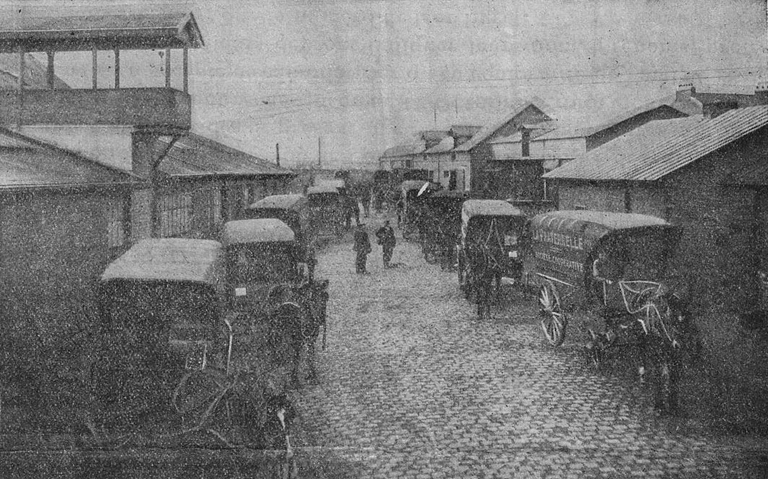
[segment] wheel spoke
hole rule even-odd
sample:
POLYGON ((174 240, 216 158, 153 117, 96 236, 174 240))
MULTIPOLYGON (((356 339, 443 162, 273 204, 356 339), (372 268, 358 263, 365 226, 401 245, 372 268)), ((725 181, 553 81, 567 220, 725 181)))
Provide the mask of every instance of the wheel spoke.
POLYGON ((563 342, 565 331, 565 318, 561 310, 558 298, 553 287, 548 284, 541 286, 538 300, 542 317, 541 322, 541 327, 548 342, 554 346, 559 346, 563 342))

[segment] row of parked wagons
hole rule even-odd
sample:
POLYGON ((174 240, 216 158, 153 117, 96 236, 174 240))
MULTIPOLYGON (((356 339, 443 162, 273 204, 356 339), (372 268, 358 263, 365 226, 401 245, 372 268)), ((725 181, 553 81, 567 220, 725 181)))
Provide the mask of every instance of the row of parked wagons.
POLYGON ((314 276, 315 257, 307 232, 302 229, 301 210, 290 206, 282 197, 251 206, 251 219, 226 222, 218 241, 174 238, 141 240, 107 267, 100 279, 101 326, 100 339, 91 374, 100 423, 120 428, 147 422, 151 418, 177 417, 185 432, 207 431, 231 445, 241 441, 268 447, 275 436, 276 412, 289 410, 288 390, 300 382, 300 376, 314 374, 314 345, 325 324, 328 282, 314 276))
POLYGON ((445 268, 456 267, 460 289, 469 300, 477 300, 477 289, 488 286, 480 280, 490 272, 496 283, 511 283, 526 292, 536 292, 542 330, 547 341, 555 347, 564 342, 569 324, 576 318, 576 326, 585 333, 592 359, 599 363, 608 348, 629 341, 652 339, 662 346, 675 348, 680 345, 683 318, 680 300, 663 282, 666 266, 673 254, 682 232, 680 228, 662 219, 647 215, 580 210, 544 212, 531 218, 507 201, 471 199, 463 192, 443 191, 431 192, 428 184, 426 188, 409 188, 422 194, 410 195, 411 222, 418 226, 418 234, 412 235, 420 240, 426 261, 440 264, 445 268))

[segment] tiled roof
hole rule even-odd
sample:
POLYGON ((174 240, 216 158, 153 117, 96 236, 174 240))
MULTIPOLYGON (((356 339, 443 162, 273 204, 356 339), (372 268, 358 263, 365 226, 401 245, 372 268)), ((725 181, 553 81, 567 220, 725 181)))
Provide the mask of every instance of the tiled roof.
POLYGON ((768 105, 731 110, 713 119, 704 119, 693 117, 681 119, 652 121, 608 143, 589 152, 584 156, 546 174, 544 178, 592 180, 616 180, 649 181, 657 180, 748 134, 768 125, 768 105))
MULTIPOLYGON (((194 133, 181 138, 176 142, 158 167, 160 172, 173 177, 191 177, 232 175, 237 176, 266 175, 294 175, 292 171, 269 162, 194 133)), ((163 150, 167 145, 167 141, 161 141, 158 150, 163 150)))
POLYGON ((535 107, 545 114, 548 109, 540 99, 535 98, 531 100, 519 103, 506 115, 498 120, 483 127, 466 142, 456 148, 455 151, 460 152, 469 151, 490 137, 498 130, 522 113, 525 109, 532 106, 535 107))
POLYGON ((40 188, 55 188, 128 185, 138 182, 133 175, 111 167, 97 163, 74 153, 51 146, 4 129, 0 130, 0 190, 40 188))
POLYGON ((0 51, 12 52, 19 44, 40 51, 50 49, 55 51, 76 50, 83 50, 93 46, 104 48, 179 48, 186 47, 197 48, 203 46, 203 39, 192 13, 170 7, 162 11, 151 13, 130 12, 116 13, 116 9, 98 8, 62 10, 46 14, 31 14, 22 10, 6 10, 0 19, 0 51))

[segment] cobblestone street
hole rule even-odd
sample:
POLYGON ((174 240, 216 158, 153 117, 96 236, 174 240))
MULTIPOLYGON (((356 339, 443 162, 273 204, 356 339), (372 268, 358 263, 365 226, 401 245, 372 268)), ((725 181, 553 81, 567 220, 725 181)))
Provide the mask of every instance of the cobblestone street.
MULTIPOLYGON (((319 378, 305 386, 299 396, 299 451, 326 451, 351 464, 365 477, 764 477, 752 459, 761 448, 757 440, 721 438, 653 414, 647 388, 628 375, 597 372, 584 357, 579 345, 570 340, 556 350, 546 344, 538 325, 534 299, 516 293, 514 307, 494 311, 492 321, 476 321, 474 309, 460 296, 455 275, 425 263, 416 244, 403 241, 399 234, 393 262, 399 266, 386 270, 381 265, 381 249, 376 244, 367 264, 371 275, 356 276, 350 242, 328 245, 321 255, 317 275, 331 279, 327 350, 318 349, 319 378)), ((370 219, 368 229, 373 242, 377 221, 370 219)))

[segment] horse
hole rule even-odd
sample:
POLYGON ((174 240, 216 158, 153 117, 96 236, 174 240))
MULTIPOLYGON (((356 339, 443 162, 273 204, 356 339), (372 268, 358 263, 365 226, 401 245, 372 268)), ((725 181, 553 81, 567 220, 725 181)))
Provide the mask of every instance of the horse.
POLYGON ((488 245, 476 243, 469 250, 468 256, 472 287, 474 291, 474 296, 478 306, 478 317, 482 319, 486 314, 490 317, 490 309, 493 296, 493 302, 498 302, 500 294, 502 271, 502 267, 498 260, 498 256, 493 254, 493 250, 488 245))
POLYGON ((319 335, 321 326, 326 328, 326 309, 328 298, 327 288, 328 284, 327 280, 316 282, 308 282, 297 287, 276 286, 270 294, 270 299, 276 306, 269 316, 269 321, 271 328, 271 333, 287 341, 290 348, 289 358, 281 358, 290 360, 291 376, 293 384, 298 385, 301 366, 302 353, 306 352, 307 367, 309 372, 305 379, 312 380, 316 375, 316 369, 314 361, 315 349, 315 344, 319 335))
POLYGON ((652 370, 654 408, 658 411, 673 414, 678 410, 678 386, 685 355, 697 355, 698 343, 691 319, 689 305, 676 294, 664 291, 645 305, 647 313, 641 321, 642 329, 639 342, 641 365, 639 369, 641 382, 645 382, 646 365, 652 370))

